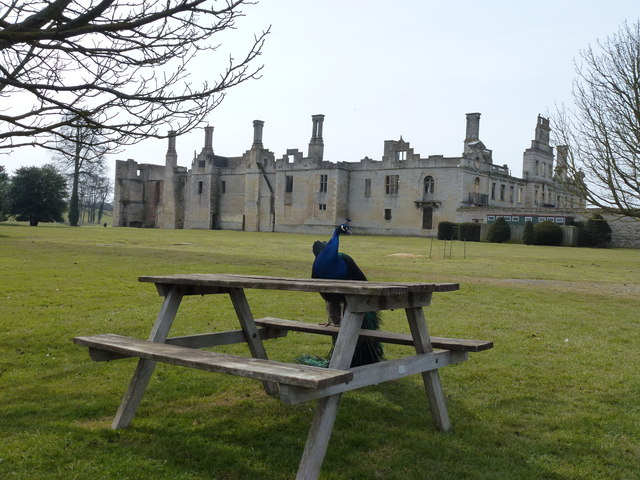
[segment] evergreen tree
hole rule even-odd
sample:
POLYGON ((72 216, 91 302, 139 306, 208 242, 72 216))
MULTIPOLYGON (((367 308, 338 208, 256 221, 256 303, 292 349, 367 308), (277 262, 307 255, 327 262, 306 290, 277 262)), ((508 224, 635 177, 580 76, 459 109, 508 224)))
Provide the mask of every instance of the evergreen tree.
POLYGON ((535 238, 534 243, 537 245, 561 245, 562 241, 562 228, 557 224, 551 221, 542 221, 544 222, 537 223, 534 228, 535 238))
POLYGON ((0 165, 0 221, 3 221, 7 219, 8 203, 9 175, 6 172, 4 166, 0 165))
POLYGON ((535 235, 533 222, 531 221, 526 221, 525 223, 522 241, 523 241, 524 244, 529 245, 534 244, 535 240, 535 235))
POLYGON ((598 247, 605 247, 611 242, 611 229, 608 223, 604 220, 602 216, 598 214, 594 214, 591 219, 587 220, 584 226, 585 234, 587 238, 587 242, 589 246, 598 247))
POLYGON ((39 222, 63 222, 63 214, 66 209, 66 180, 51 164, 43 167, 23 167, 17 170, 11 181, 9 192, 10 206, 10 214, 14 215, 18 221, 29 221, 30 226, 37 226, 39 222))
POLYGON ((503 217, 498 217, 494 223, 489 226, 487 234, 487 241, 497 243, 503 243, 508 241, 511 237, 511 233, 510 228, 503 217))

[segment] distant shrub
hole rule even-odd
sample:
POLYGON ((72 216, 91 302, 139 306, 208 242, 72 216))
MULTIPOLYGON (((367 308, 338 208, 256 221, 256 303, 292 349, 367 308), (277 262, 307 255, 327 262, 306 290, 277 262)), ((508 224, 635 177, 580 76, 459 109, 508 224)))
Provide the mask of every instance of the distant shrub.
POLYGON ((608 246, 611 240, 611 229, 608 223, 603 219, 602 215, 594 214, 591 219, 587 220, 584 225, 584 229, 586 244, 589 246, 601 248, 608 246))
POLYGON ((480 242, 481 225, 478 223, 474 223, 468 222, 459 224, 458 229, 458 238, 461 240, 480 242))
POLYGON ((503 243, 508 241, 511 237, 511 233, 510 228, 503 217, 498 217, 495 222, 489 225, 487 233, 487 241, 495 243, 503 243))
POLYGON ((534 242, 537 245, 560 245, 562 242, 562 230, 561 226, 551 221, 543 221, 535 225, 534 228, 535 237, 534 242))
POLYGON ((522 240, 523 244, 530 245, 535 243, 535 235, 534 226, 532 221, 526 221, 525 223, 522 240))
POLYGON ((457 239, 457 224, 452 222, 443 221, 438 224, 438 240, 450 240, 457 239))

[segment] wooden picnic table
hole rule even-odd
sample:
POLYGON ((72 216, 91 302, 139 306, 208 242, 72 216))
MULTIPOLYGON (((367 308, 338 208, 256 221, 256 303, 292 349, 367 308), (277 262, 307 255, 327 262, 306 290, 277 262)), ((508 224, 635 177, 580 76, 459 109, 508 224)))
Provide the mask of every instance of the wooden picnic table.
POLYGON ((317 399, 318 401, 296 478, 306 480, 318 478, 337 413, 342 393, 414 374, 422 374, 433 421, 438 429, 448 431, 451 425, 438 372, 439 368, 466 360, 469 352, 486 350, 494 345, 488 341, 430 337, 422 308, 430 305, 433 292, 448 292, 458 290, 460 285, 452 283, 386 282, 365 282, 223 274, 179 274, 173 275, 140 277, 139 281, 153 283, 164 300, 148 339, 144 340, 112 334, 75 337, 74 342, 88 347, 92 360, 103 361, 138 356, 138 364, 112 424, 113 429, 126 428, 133 419, 157 361, 215 372, 237 375, 261 380, 266 393, 279 396, 284 403, 293 404, 317 399), (245 293, 245 289, 259 289, 342 294, 347 300, 340 327, 270 317, 254 319, 245 293), (203 295, 228 293, 242 329, 169 338, 169 332, 183 297, 187 295, 203 295), (325 368, 268 360, 263 340, 285 336, 289 330, 333 336, 334 345, 329 367, 325 368), (368 336, 384 342, 412 346, 417 354, 352 368, 351 361, 359 336, 368 336), (361 329, 365 312, 400 308, 405 310, 411 335, 361 329), (247 343, 252 357, 235 356, 201 349, 236 343, 247 343))

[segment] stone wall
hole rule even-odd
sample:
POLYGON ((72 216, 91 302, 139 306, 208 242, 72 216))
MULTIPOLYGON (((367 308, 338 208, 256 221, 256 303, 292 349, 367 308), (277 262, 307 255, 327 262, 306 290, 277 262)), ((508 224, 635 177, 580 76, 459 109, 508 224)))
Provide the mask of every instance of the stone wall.
POLYGON ((612 230, 612 241, 611 246, 621 248, 640 248, 640 220, 627 217, 623 217, 621 218, 610 215, 604 215, 612 230))
POLYGON ((113 226, 156 227, 157 213, 162 196, 164 177, 164 166, 140 164, 130 159, 128 161, 116 161, 116 181, 114 187, 114 207, 113 226))

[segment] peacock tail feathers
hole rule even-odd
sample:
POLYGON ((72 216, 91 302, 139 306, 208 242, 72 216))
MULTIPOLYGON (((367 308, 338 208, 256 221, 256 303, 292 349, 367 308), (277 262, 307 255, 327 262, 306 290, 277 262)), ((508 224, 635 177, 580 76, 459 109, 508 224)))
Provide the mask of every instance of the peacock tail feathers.
POLYGON ((297 363, 312 366, 326 368, 328 367, 330 362, 330 358, 325 358, 314 355, 308 354, 303 354, 295 359, 297 363))
MULTIPOLYGON (((312 267, 312 278, 360 281, 368 281, 366 276, 352 257, 339 251, 339 238, 341 234, 350 234, 349 219, 348 218, 346 223, 337 226, 328 242, 320 241, 315 241, 312 248, 315 258, 312 267)), ((377 339, 363 337, 358 339, 351 364, 352 367, 374 363, 383 360, 383 346, 377 339)), ((320 294, 327 304, 328 314, 332 323, 340 323, 340 311, 347 307, 346 297, 342 294, 333 294, 322 292, 320 294)), ((361 328, 371 330, 380 330, 380 318, 377 312, 366 312, 363 317, 361 328)), ((297 360, 302 364, 327 366, 333 353, 331 350, 326 358, 318 357, 311 355, 304 355, 297 360)))
POLYGON ((378 312, 367 312, 364 316, 362 327, 363 329, 378 330, 380 329, 381 318, 378 312))
MULTIPOLYGON (((384 360, 384 351, 383 344, 377 340, 366 338, 359 338, 354 354, 351 365, 353 367, 379 362, 384 360)), ((320 357, 315 355, 307 354, 302 355, 296 358, 296 362, 300 364, 328 368, 333 352, 333 346, 326 357, 320 357)), ((367 312, 363 318, 362 329, 379 330, 381 322, 379 312, 367 312)))

